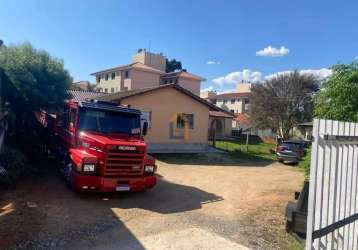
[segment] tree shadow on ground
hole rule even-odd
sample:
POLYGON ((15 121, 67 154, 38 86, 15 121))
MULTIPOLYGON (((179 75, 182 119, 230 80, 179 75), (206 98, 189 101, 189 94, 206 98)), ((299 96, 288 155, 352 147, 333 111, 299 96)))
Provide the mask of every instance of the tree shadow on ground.
POLYGON ((152 154, 158 160, 168 164, 187 165, 197 165, 220 166, 248 166, 263 167, 271 165, 275 161, 266 159, 259 156, 254 156, 250 154, 240 151, 232 151, 234 152, 212 153, 186 154, 152 154))

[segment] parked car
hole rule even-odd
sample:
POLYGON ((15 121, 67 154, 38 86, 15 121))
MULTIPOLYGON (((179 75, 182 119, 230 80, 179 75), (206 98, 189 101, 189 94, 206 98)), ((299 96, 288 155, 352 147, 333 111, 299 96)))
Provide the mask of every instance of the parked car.
POLYGON ((306 237, 307 214, 308 206, 309 184, 310 183, 306 181, 303 187, 301 192, 295 192, 295 200, 297 200, 297 202, 289 202, 286 207, 285 217, 286 221, 286 231, 289 233, 293 233, 297 235, 302 238, 306 237))
POLYGON ((305 154, 306 150, 306 144, 302 141, 290 140, 286 140, 288 141, 282 141, 277 147, 276 152, 277 158, 279 162, 286 162, 284 161, 296 163, 300 161, 305 154))

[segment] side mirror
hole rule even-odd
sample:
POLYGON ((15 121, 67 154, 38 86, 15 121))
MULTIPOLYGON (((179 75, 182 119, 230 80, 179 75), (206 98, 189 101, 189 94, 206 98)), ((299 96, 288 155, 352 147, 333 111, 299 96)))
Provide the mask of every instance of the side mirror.
POLYGON ((148 129, 148 123, 146 120, 143 124, 143 128, 142 133, 144 137, 147 133, 148 129))

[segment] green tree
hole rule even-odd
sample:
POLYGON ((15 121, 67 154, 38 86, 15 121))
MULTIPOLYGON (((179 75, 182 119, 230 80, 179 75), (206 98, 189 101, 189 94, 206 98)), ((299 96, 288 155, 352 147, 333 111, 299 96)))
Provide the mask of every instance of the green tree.
POLYGON ((13 45, 0 47, 0 66, 18 91, 22 97, 22 103, 18 102, 11 104, 15 105, 18 112, 27 113, 41 109, 41 108, 51 110, 57 109, 63 106, 63 102, 68 96, 67 91, 72 83, 72 79, 68 71, 64 69, 64 65, 62 60, 50 56, 46 51, 33 48, 31 44, 25 43, 18 46, 13 45))
POLYGON ((315 97, 315 111, 314 113, 317 118, 329 119, 343 121, 358 122, 358 62, 354 62, 351 64, 339 64, 332 67, 332 76, 322 84, 322 88, 315 97))
POLYGON ((174 72, 176 70, 181 70, 182 68, 182 64, 181 62, 176 60, 177 59, 172 59, 170 60, 166 59, 166 71, 167 73, 172 72, 174 72))
POLYGON ((297 71, 293 72, 284 74, 280 74, 268 80, 265 83, 252 86, 251 107, 251 119, 255 127, 264 128, 270 128, 275 131, 283 138, 289 138, 293 127, 302 122, 308 121, 312 120, 313 106, 312 94, 318 90, 318 81, 312 74, 302 74, 297 71))

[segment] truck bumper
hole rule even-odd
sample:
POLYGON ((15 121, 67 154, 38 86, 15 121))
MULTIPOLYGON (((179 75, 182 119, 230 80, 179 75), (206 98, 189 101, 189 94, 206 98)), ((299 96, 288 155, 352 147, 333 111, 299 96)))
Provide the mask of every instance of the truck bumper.
POLYGON ((85 175, 73 172, 71 174, 71 184, 74 189, 84 191, 110 192, 116 192, 117 190, 116 188, 120 186, 128 186, 130 191, 141 191, 146 189, 151 188, 156 184, 156 176, 147 176, 132 178, 127 178, 123 177, 115 178, 95 176, 85 175))

